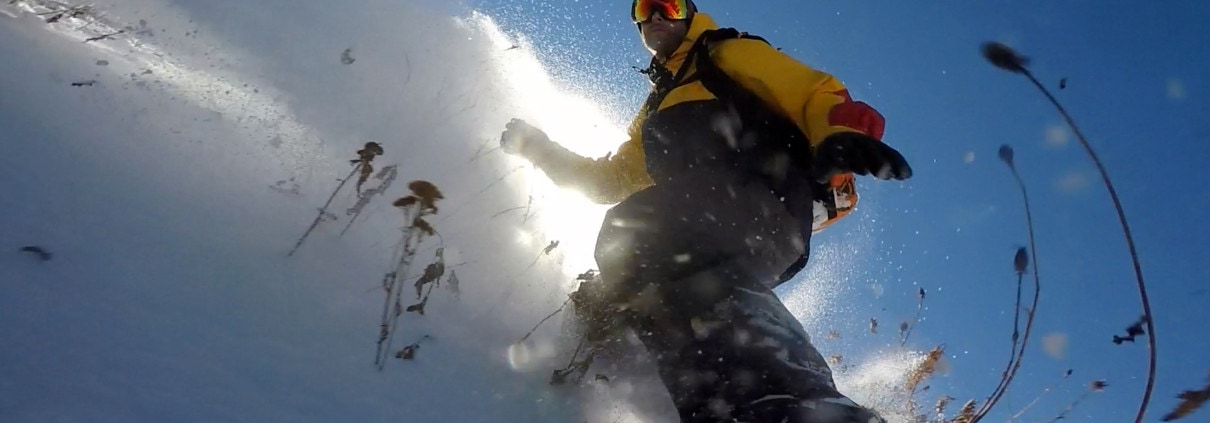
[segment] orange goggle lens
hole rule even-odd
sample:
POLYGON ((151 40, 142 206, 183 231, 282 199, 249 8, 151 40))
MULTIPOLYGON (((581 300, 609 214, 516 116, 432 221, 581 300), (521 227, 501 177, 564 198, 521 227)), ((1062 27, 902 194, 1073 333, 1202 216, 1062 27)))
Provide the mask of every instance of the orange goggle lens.
POLYGON ((688 0, 635 0, 632 9, 632 21, 636 23, 644 22, 650 19, 655 13, 659 13, 665 18, 671 20, 680 20, 687 19, 689 14, 688 0))

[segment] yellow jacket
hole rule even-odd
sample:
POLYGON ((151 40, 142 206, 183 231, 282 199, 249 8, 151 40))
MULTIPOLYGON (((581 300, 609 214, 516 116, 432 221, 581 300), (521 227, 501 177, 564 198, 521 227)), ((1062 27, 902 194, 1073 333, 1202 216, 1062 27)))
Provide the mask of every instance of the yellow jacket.
MULTIPOLYGON (((830 74, 816 70, 779 51, 761 40, 735 39, 716 45, 711 54, 717 66, 738 83, 759 96, 775 110, 792 119, 815 147, 828 136, 841 131, 861 132, 855 123, 845 127, 833 112, 834 106, 851 101, 843 85, 830 74)), ((647 172, 641 134, 647 111, 643 108, 628 127, 629 138, 614 154, 594 159, 579 156, 555 145, 527 155, 559 186, 580 191, 593 201, 604 204, 618 203, 635 193, 654 184, 647 172)), ((661 65, 674 75, 683 64, 689 50, 704 31, 719 28, 708 14, 697 12, 693 18, 687 35, 678 50, 661 65)), ((668 93, 656 112, 689 101, 710 100, 716 98, 699 82, 693 82, 676 88, 668 93)))

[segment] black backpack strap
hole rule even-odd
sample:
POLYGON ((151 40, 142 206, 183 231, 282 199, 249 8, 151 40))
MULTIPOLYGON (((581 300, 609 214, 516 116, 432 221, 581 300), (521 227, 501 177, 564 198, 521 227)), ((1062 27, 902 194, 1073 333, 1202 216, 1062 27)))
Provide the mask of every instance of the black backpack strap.
MULTIPOLYGON (((734 28, 722 28, 715 30, 705 31, 699 38, 686 60, 692 60, 696 71, 694 76, 703 83, 710 92, 724 101, 736 101, 747 102, 751 100, 759 100, 747 90, 740 86, 729 77, 716 64, 710 54, 715 43, 732 39, 754 39, 770 44, 764 38, 739 31, 734 28)), ((756 105, 756 103, 746 105, 756 105)))
POLYGON ((706 69, 706 77, 713 79, 720 71, 710 57, 709 51, 713 44, 726 39, 741 38, 755 39, 768 43, 764 38, 740 32, 733 28, 722 28, 705 31, 699 35, 694 44, 689 50, 686 58, 675 75, 668 71, 658 64, 657 60, 653 57, 647 68, 639 71, 648 76, 655 86, 645 103, 647 114, 654 113, 667 94, 677 87, 703 79, 703 69, 706 69), (691 67, 697 69, 693 75, 687 75, 691 67))

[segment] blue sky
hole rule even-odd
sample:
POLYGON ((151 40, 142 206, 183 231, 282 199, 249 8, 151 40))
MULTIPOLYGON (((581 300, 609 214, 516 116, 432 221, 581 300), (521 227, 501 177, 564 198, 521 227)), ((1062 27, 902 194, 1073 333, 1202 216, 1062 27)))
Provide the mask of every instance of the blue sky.
MULTIPOLYGON (((921 348, 944 343, 954 371, 935 380, 933 393, 981 400, 992 390, 1007 357, 1015 281, 1010 260, 1016 247, 1027 244, 1022 207, 1009 171, 995 156, 1000 144, 1012 144, 1034 206, 1043 291, 1030 350, 1013 388, 991 417, 1013 415, 1070 368, 1074 376, 1032 407, 1024 418, 1052 419, 1095 378, 1109 381, 1109 389, 1088 399, 1068 417, 1080 421, 1126 421, 1133 418, 1146 373, 1146 344, 1115 346, 1109 341, 1142 313, 1122 234, 1094 167, 1053 108, 1024 78, 993 68, 978 55, 982 41, 1002 41, 1032 59, 1030 68, 1070 110, 1105 162, 1120 193, 1139 246, 1159 331, 1159 377, 1149 414, 1153 422, 1175 403, 1175 393, 1202 384, 1210 367, 1210 343, 1198 335, 1208 314, 1204 247, 1210 228, 1199 216, 1210 206, 1202 164, 1210 158, 1207 89, 1209 4, 1202 2, 1032 1, 896 3, 836 1, 739 3, 703 0, 698 5, 722 24, 761 35, 806 63, 839 76, 859 99, 870 102, 888 118, 886 141, 898 147, 913 164, 917 176, 906 184, 863 181, 863 206, 854 220, 817 237, 816 244, 845 243, 854 238, 874 238, 867 253, 853 256, 860 269, 852 285, 882 284, 886 294, 848 296, 848 314, 836 316, 838 327, 862 328, 869 317, 879 317, 885 329, 914 312, 917 287, 929 291, 925 320, 912 336, 921 348), (1044 353, 1043 337, 1068 340, 1059 358, 1044 353), (1067 78, 1067 88, 1058 90, 1059 78, 1067 78)), ((625 114, 633 112, 647 85, 631 68, 648 60, 628 20, 626 2, 479 1, 472 4, 496 18, 506 31, 525 33, 557 78, 625 114)), ((891 337, 849 342, 847 349, 877 348, 891 337)))

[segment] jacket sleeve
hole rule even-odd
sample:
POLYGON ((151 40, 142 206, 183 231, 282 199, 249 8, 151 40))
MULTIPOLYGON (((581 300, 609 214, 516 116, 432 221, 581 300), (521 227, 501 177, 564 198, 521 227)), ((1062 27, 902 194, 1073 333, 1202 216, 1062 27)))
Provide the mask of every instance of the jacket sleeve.
POLYGON ((846 131, 863 133, 876 139, 881 139, 884 121, 882 115, 863 102, 853 102, 843 84, 830 74, 812 68, 777 50, 763 41, 748 39, 735 39, 719 43, 711 54, 720 69, 737 82, 747 88, 791 118, 807 136, 813 148, 830 135, 846 131))
POLYGON ((653 184, 646 171, 645 159, 639 131, 639 121, 637 117, 628 130, 629 139, 620 146, 616 153, 595 159, 581 156, 554 142, 533 146, 522 153, 537 166, 558 186, 579 191, 594 202, 602 204, 618 203, 638 191, 653 184))

